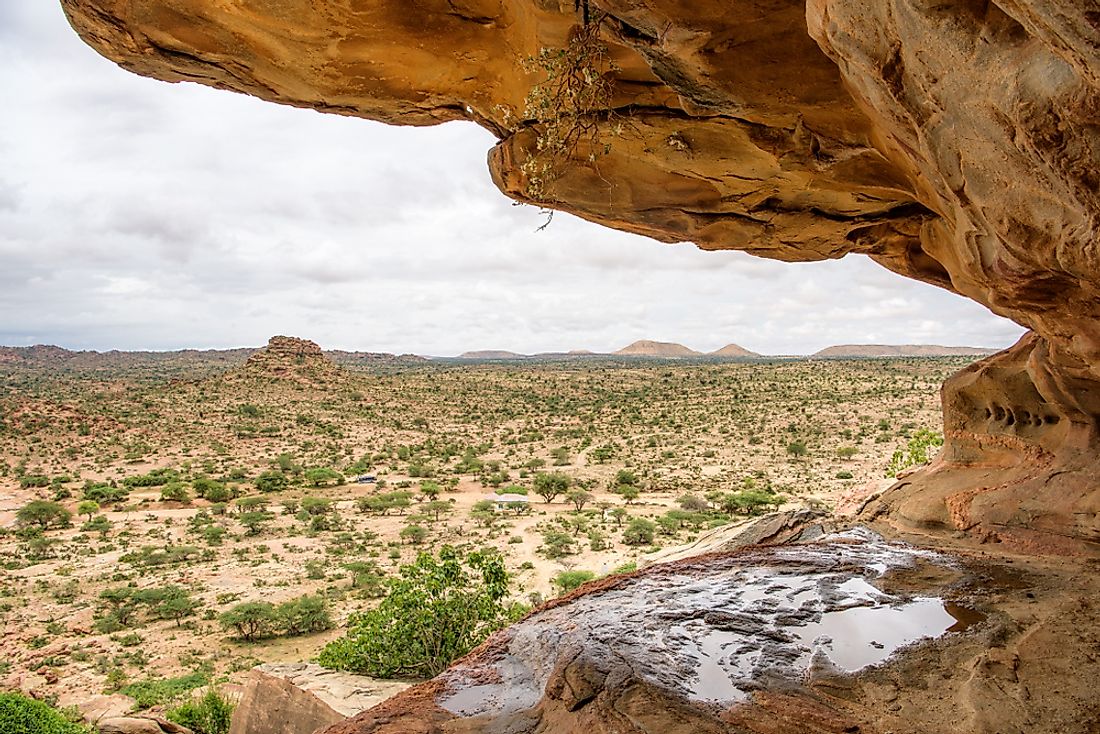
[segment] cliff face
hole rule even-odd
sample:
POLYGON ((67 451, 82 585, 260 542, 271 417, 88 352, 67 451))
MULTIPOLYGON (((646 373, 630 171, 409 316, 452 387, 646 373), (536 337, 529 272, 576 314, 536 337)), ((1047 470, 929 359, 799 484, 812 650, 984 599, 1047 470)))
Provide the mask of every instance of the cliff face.
POLYGON ((907 0, 593 0, 586 12, 569 0, 281 0, 277 2, 186 0, 61 0, 76 30, 101 53, 137 73, 170 81, 189 80, 323 111, 416 126, 467 118, 494 132, 500 141, 488 156, 492 178, 509 197, 571 211, 593 221, 667 241, 692 241, 705 249, 736 249, 791 262, 865 253, 893 271, 961 293, 1032 329, 1019 345, 952 379, 944 390, 948 446, 939 463, 873 508, 898 522, 974 529, 1007 540, 1047 544, 1100 541, 1097 418, 1100 414, 1100 125, 1100 10, 1078 0, 973 0, 951 3, 907 0))

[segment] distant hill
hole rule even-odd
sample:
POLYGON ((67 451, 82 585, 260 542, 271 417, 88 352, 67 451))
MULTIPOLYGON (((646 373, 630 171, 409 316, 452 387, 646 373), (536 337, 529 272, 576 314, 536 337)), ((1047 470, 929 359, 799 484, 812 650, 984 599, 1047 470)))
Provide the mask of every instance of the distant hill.
POLYGON ((956 356, 984 356, 996 353, 999 349, 972 347, 956 347, 933 345, 836 345, 821 350, 811 355, 810 358, 864 358, 887 357, 933 357, 956 356))
POLYGON ((731 343, 719 349, 709 353, 709 356, 724 357, 743 357, 747 358, 754 357, 760 357, 761 355, 746 349, 737 344, 731 343))
MULTIPOLYGON (((102 370, 143 368, 168 370, 178 372, 224 370, 241 366, 252 356, 261 350, 251 347, 218 350, 130 351, 113 350, 104 352, 82 350, 75 351, 51 345, 35 345, 27 347, 12 347, 0 346, 0 367, 5 365, 32 368, 84 370, 102 370)), ((331 350, 323 353, 335 363, 351 366, 367 366, 395 362, 426 362, 426 358, 410 354, 394 355, 389 353, 331 350)))
POLYGON ((104 352, 82 350, 74 351, 51 345, 37 345, 28 347, 0 347, 0 365, 8 365, 33 368, 87 370, 131 369, 137 367, 183 370, 194 368, 227 368, 241 364, 256 350, 252 348, 242 348, 225 350, 198 350, 190 349, 166 352, 113 350, 104 352))
POLYGON ((458 355, 458 359, 485 360, 522 359, 528 357, 526 355, 504 350, 476 350, 474 351, 468 351, 458 355))
POLYGON ((413 354, 405 354, 395 355, 391 353, 333 350, 325 350, 324 354, 337 364, 346 365, 375 365, 380 363, 399 362, 428 362, 427 358, 413 354))
POLYGON ((702 356, 701 353, 680 344, 645 340, 640 340, 612 353, 617 356, 632 356, 662 358, 678 358, 702 356))

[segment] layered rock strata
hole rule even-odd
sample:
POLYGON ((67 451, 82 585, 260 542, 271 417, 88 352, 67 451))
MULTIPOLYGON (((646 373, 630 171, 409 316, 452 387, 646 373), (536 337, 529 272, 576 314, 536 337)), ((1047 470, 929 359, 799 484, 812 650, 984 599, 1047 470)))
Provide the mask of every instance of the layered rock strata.
POLYGON ((490 171, 499 188, 514 199, 562 209, 603 224, 668 242, 691 241, 706 249, 736 249, 789 262, 865 254, 896 272, 963 294, 1032 330, 1016 348, 954 378, 944 391, 949 444, 939 464, 885 505, 899 523, 978 530, 1000 539, 1054 546, 1095 545, 1100 531, 1095 455, 1100 401, 1100 90, 1100 10, 1076 0, 994 0, 937 3, 924 0, 595 0, 416 0, 340 1, 61 0, 75 28, 94 48, 133 72, 170 81, 194 81, 283 103, 399 124, 426 125, 452 120, 473 120, 500 138, 489 157, 490 171), (541 49, 567 49, 563 56, 538 57, 541 49))

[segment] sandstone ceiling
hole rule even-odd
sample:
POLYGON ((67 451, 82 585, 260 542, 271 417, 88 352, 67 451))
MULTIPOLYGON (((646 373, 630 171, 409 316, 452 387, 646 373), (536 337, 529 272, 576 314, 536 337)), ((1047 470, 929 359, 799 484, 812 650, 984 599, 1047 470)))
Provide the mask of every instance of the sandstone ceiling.
POLYGON ((1011 542, 1045 546, 1100 542, 1100 439, 1100 123, 1100 6, 1093 0, 691 0, 482 0, 61 0, 76 31, 100 53, 135 73, 170 81, 189 80, 292 105, 410 126, 471 119, 499 137, 488 158, 492 178, 506 195, 668 242, 691 241, 705 249, 736 249, 779 260, 801 261, 865 254, 892 270, 963 294, 1033 330, 1016 347, 960 373, 944 387, 947 450, 930 470, 898 487, 869 511, 902 523, 967 529, 1011 542))

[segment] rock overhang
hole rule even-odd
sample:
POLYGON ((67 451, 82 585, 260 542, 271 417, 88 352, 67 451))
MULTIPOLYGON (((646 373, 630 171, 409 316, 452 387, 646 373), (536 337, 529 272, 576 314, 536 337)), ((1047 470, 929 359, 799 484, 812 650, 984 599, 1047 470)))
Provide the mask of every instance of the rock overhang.
POLYGON ((944 390, 947 446, 939 461, 871 509, 905 526, 961 530, 1041 550, 1095 550, 1100 540, 1100 437, 1100 89, 1097 14, 1074 0, 1011 0, 949 4, 902 0, 751 0, 682 3, 677 0, 593 0, 584 4, 608 58, 599 75, 609 90, 601 108, 573 111, 587 122, 626 121, 620 134, 582 143, 533 168, 549 121, 528 115, 528 95, 542 77, 525 62, 545 48, 566 49, 585 21, 570 0, 383 0, 376 2, 149 0, 61 0, 74 28, 97 50, 133 72, 170 81, 193 81, 282 103, 398 124, 424 125, 459 119, 474 120, 498 136, 488 162, 495 183, 509 196, 667 242, 690 241, 705 249, 737 249, 778 260, 801 261, 864 254, 898 273, 960 293, 1033 330, 1016 347, 952 378, 944 390), (532 170, 546 170, 545 182, 532 186, 532 170))

